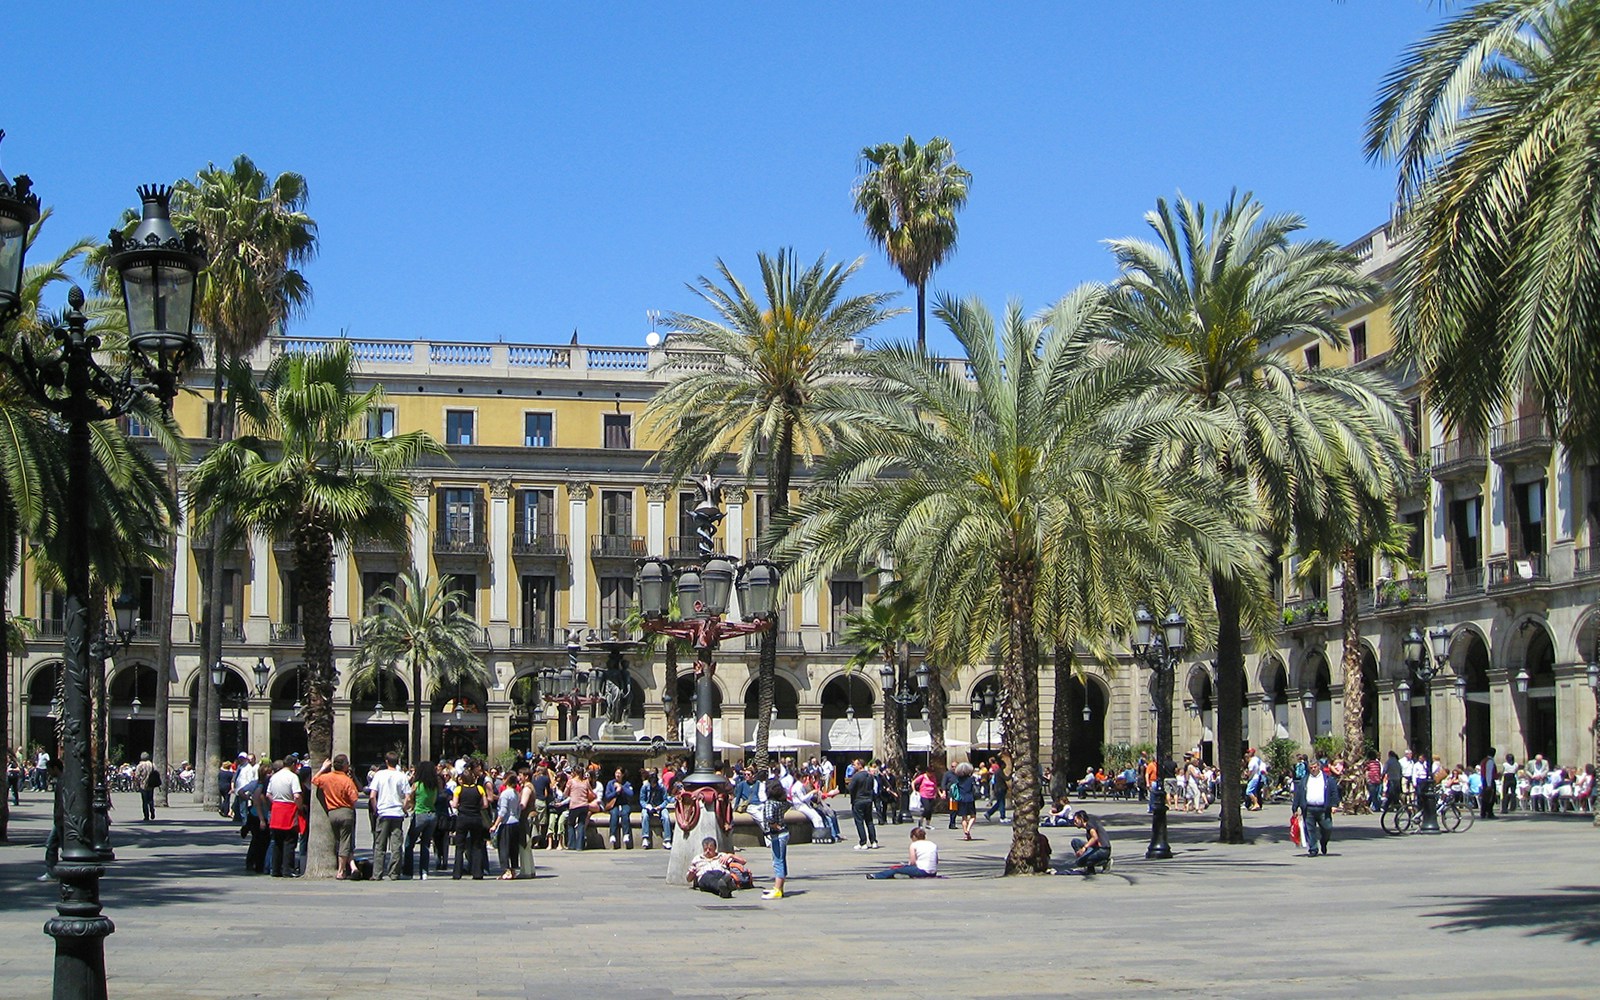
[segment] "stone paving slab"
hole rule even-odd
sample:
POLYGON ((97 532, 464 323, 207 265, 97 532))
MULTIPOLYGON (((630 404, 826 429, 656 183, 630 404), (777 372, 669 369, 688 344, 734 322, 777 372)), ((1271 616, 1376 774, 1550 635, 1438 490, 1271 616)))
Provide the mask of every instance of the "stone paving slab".
MULTIPOLYGON (((540 877, 524 881, 305 882, 247 875, 242 844, 229 824, 192 806, 175 805, 150 826, 120 821, 139 812, 135 796, 118 796, 114 837, 120 859, 102 884, 106 908, 119 929, 106 943, 112 997, 138 998, 443 996, 469 998, 604 996, 609 998, 792 997, 838 993, 890 997, 1337 996, 1590 997, 1600 938, 1600 833, 1583 818, 1510 819, 1431 839, 1385 837, 1371 817, 1338 818, 1332 856, 1308 860, 1286 841, 1287 812, 1280 807, 1247 816, 1251 845, 1212 844, 1217 814, 1173 817, 1171 861, 1142 861, 1148 818, 1125 803, 1105 804, 1117 858, 1112 873, 1094 878, 997 879, 1010 827, 981 823, 973 843, 936 826, 945 880, 868 882, 861 875, 903 859, 907 826, 884 827, 879 852, 857 852, 844 845, 793 846, 788 898, 768 903, 749 891, 728 902, 664 883, 667 851, 540 852, 540 877)), ((0 849, 0 995, 5 1000, 49 996, 53 944, 41 933, 56 887, 37 882, 48 800, 34 794, 13 814, 12 842, 0 849)), ((771 860, 760 850, 748 852, 762 885, 771 860)), ((1046 830, 1059 852, 1075 830, 1046 830)), ((358 852, 368 850, 368 831, 359 823, 358 852)))

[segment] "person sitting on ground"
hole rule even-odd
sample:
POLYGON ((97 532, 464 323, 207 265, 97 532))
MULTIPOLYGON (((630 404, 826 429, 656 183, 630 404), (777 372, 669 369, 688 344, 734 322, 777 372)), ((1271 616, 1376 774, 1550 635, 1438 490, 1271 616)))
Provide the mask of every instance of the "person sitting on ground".
POLYGON ((745 864, 744 859, 736 854, 719 851, 717 838, 707 837, 702 840, 702 855, 692 860, 686 876, 686 881, 697 889, 719 895, 722 899, 730 899, 734 891, 739 887, 732 870, 734 864, 745 864))
POLYGON ((910 844, 908 863, 897 865, 885 870, 867 875, 867 879, 882 880, 891 879, 898 875, 903 875, 909 878, 938 878, 938 847, 931 841, 927 840, 927 830, 919 826, 910 830, 910 844))
POLYGON ((1073 816, 1073 825, 1088 832, 1088 839, 1074 838, 1071 843, 1075 853, 1073 859, 1062 869, 1052 870, 1056 874, 1080 874, 1087 878, 1093 876, 1096 866, 1108 871, 1111 861, 1111 843, 1100 818, 1079 809, 1073 816))
POLYGON ((1056 808, 1048 812, 1040 821, 1040 826, 1072 826, 1072 818, 1074 811, 1067 797, 1063 795, 1057 799, 1056 808))

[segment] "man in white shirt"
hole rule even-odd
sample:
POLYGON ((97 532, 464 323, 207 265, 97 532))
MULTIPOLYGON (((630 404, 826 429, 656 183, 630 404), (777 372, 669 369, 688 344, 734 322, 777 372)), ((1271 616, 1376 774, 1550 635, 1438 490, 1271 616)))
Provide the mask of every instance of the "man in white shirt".
POLYGON ((403 848, 402 832, 405 815, 405 802, 411 791, 411 784, 406 774, 398 769, 399 759, 397 753, 391 751, 385 755, 385 767, 374 775, 368 790, 373 800, 377 819, 374 849, 374 879, 393 878, 397 876, 403 848))
POLYGON ((1302 817, 1302 833, 1309 857, 1326 855, 1332 828, 1332 812, 1339 802, 1338 784, 1332 774, 1323 770, 1319 759, 1311 758, 1306 778, 1297 784, 1293 811, 1302 817))
POLYGON ((293 757, 277 762, 278 766, 268 781, 267 792, 271 811, 268 823, 272 833, 272 848, 274 852, 271 868, 274 877, 284 877, 293 874, 293 861, 298 840, 298 809, 301 798, 301 783, 293 757))
POLYGON ((1247 786, 1246 790, 1247 808, 1257 811, 1262 807, 1262 796, 1266 769, 1263 757, 1252 747, 1247 768, 1247 786))

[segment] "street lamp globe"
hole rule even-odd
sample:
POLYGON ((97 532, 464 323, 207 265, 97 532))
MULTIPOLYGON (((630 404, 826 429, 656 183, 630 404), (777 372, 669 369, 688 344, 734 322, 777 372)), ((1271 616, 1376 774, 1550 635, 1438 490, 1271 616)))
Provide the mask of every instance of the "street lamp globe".
POLYGON ((1154 628, 1154 618, 1144 605, 1140 604, 1137 608, 1134 616, 1135 624, 1132 648, 1135 655, 1142 657, 1147 653, 1153 640, 1154 628))
POLYGON ((707 614, 720 617, 727 611, 733 589, 736 567, 732 560, 721 556, 714 556, 707 559, 701 572, 704 609, 707 614))
POLYGON ((122 637, 131 637, 137 628, 138 598, 125 589, 112 601, 117 633, 122 637))
POLYGON ((1587 667, 1586 674, 1589 688, 1594 691, 1600 692, 1600 663, 1590 662, 1587 667))
POLYGON ((915 670, 915 675, 917 686, 920 691, 928 691, 931 685, 932 669, 925 661, 915 670))
POLYGON ((174 377, 194 347, 193 327, 198 275, 203 263, 196 234, 191 231, 180 236, 170 221, 169 204, 171 189, 160 185, 145 185, 137 189, 142 201, 142 218, 132 234, 125 237, 118 231, 112 231, 110 264, 120 276, 129 329, 129 347, 163 373, 174 377))
POLYGON ((884 692, 891 693, 895 690, 896 684, 895 668, 887 662, 880 665, 879 672, 882 688, 884 692))
POLYGON ((269 665, 265 662, 264 657, 258 657, 254 670, 257 695, 264 694, 271 671, 269 665))
POLYGON ((1529 688, 1531 677, 1525 667, 1519 669, 1514 679, 1517 690, 1519 694, 1526 694, 1529 688))
POLYGON ((652 556, 641 564, 637 577, 637 586, 642 616, 648 620, 664 618, 669 614, 671 595, 671 566, 664 560, 652 556))
POLYGON ((1451 632, 1447 627, 1441 625, 1429 631, 1429 639, 1432 645, 1432 652, 1436 661, 1443 662, 1448 658, 1451 632))
POLYGON ((1422 662, 1425 654, 1424 639, 1420 629, 1414 624, 1402 641, 1404 663, 1414 669, 1422 662))
POLYGON ((213 665, 211 669, 211 679, 214 687, 221 688, 226 680, 227 674, 227 669, 219 658, 213 665))
POLYGON ((741 577, 741 603, 745 621, 754 621, 773 617, 780 578, 778 568, 770 561, 760 560, 747 564, 741 577))
POLYGON ((1183 652, 1187 645, 1186 638, 1187 622, 1174 605, 1162 623, 1164 642, 1170 654, 1177 656, 1183 652))
POLYGON ((686 616, 701 614, 704 610, 701 600, 702 582, 701 572, 698 567, 689 566, 677 571, 675 580, 680 612, 686 616))
MULTIPOLYGON (((0 171, 0 323, 9 318, 21 308, 20 297, 28 230, 38 220, 40 213, 40 201, 37 195, 31 193, 31 180, 25 175, 19 175, 14 184, 4 173, 0 171)), ((4 139, 4 132, 0 129, 0 140, 4 139)))
POLYGON ((1397 694, 1401 702, 1409 703, 1411 695, 1411 686, 1407 680, 1403 679, 1398 683, 1396 690, 1397 694))

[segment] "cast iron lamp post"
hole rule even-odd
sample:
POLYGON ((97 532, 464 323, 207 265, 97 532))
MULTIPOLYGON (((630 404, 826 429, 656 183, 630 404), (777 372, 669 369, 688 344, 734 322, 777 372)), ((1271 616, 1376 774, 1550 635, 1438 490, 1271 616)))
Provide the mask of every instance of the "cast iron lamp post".
POLYGON ((1431 682, 1448 658, 1449 630, 1441 626, 1430 631, 1427 638, 1433 645, 1431 657, 1421 629, 1414 624, 1403 640, 1403 657, 1409 672, 1416 682, 1411 688, 1413 693, 1420 691, 1424 706, 1421 751, 1422 772, 1416 781, 1416 794, 1421 817, 1419 833, 1439 833, 1437 802, 1432 773, 1433 726, 1431 696, 1431 682))
MULTIPOLYGON (((105 868, 95 846, 94 776, 91 772, 90 626, 89 622, 91 490, 90 423, 123 417, 151 396, 169 411, 186 363, 194 352, 193 316, 197 279, 203 260, 198 235, 191 231, 180 236, 170 223, 167 187, 139 187, 143 217, 130 238, 112 231, 110 265, 120 276, 129 331, 127 366, 115 374, 102 365, 100 339, 87 331, 82 290, 71 288, 65 329, 55 331, 53 348, 41 356, 25 338, 8 336, 0 354, 19 386, 35 403, 53 414, 67 428, 67 494, 64 500, 62 531, 66 546, 63 573, 66 595, 66 626, 64 646, 63 772, 57 784, 63 818, 61 859, 56 869, 62 896, 44 930, 56 941, 53 995, 57 1000, 106 997, 104 939, 115 927, 102 912, 98 885, 105 868)), ((25 176, 13 183, 0 174, 0 325, 21 313, 21 282, 27 231, 39 218, 39 201, 25 176)))
POLYGON ((974 696, 972 702, 972 709, 984 723, 984 741, 986 748, 992 748, 993 741, 992 726, 998 715, 999 703, 997 695, 993 687, 986 687, 981 693, 974 696))
POLYGON ((718 795, 727 795, 727 780, 715 771, 712 717, 714 654, 722 640, 757 633, 773 628, 779 573, 774 563, 759 559, 740 565, 730 556, 716 554, 716 529, 724 515, 719 506, 720 488, 709 475, 700 484, 702 499, 694 511, 701 563, 675 570, 665 559, 654 557, 642 561, 637 580, 644 631, 686 641, 695 648, 695 770, 683 779, 686 795, 693 796, 702 789, 715 789, 718 795), (723 622, 736 581, 741 595, 743 622, 723 622), (692 615, 676 621, 669 618, 674 582, 679 609, 692 609, 692 615))
POLYGON ((589 694, 590 672, 579 668, 578 657, 583 648, 581 629, 569 629, 567 635, 567 662, 565 667, 546 666, 540 670, 542 699, 545 703, 567 708, 566 718, 573 732, 568 736, 566 724, 560 724, 559 740, 575 739, 581 735, 577 725, 579 708, 592 707, 600 701, 600 695, 589 694))
POLYGON ((1154 618, 1145 606, 1140 605, 1136 612, 1132 650, 1152 671, 1150 690, 1156 714, 1156 780, 1150 789, 1151 836, 1146 855, 1146 859, 1167 859, 1172 857, 1167 835, 1167 809, 1164 785, 1171 774, 1172 738, 1172 703, 1175 668, 1186 646, 1187 620, 1173 607, 1157 631, 1154 618))
MULTIPOLYGON (((886 704, 892 703, 901 709, 897 712, 897 733, 900 749, 904 754, 908 740, 908 722, 906 710, 926 695, 930 685, 932 670, 925 661, 914 673, 915 687, 911 686, 902 675, 901 665, 884 662, 879 669, 880 679, 886 704)), ((908 766, 903 758, 899 765, 903 769, 908 766)))

